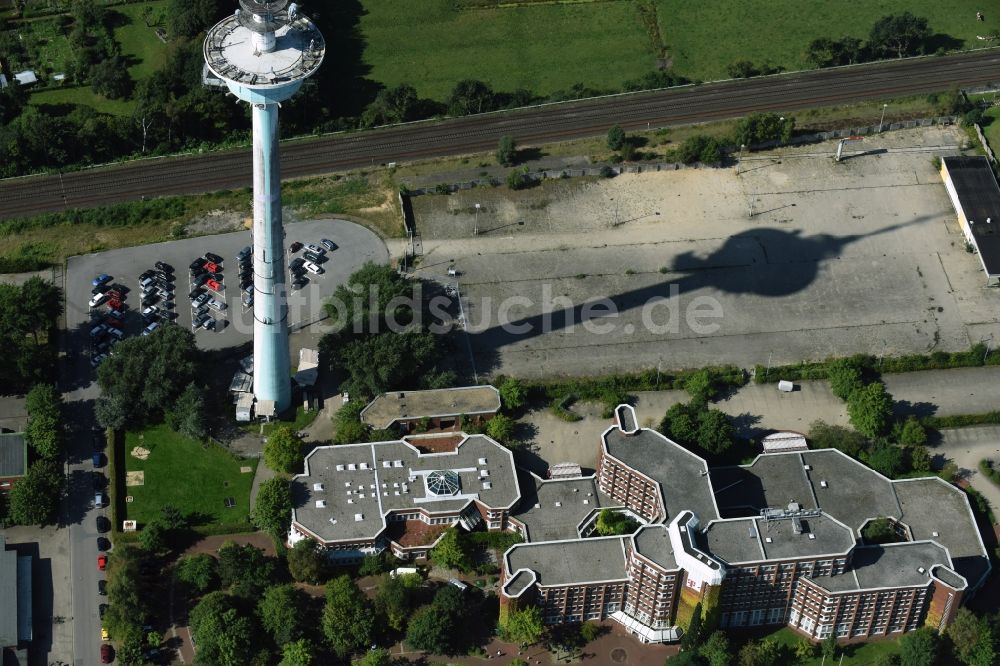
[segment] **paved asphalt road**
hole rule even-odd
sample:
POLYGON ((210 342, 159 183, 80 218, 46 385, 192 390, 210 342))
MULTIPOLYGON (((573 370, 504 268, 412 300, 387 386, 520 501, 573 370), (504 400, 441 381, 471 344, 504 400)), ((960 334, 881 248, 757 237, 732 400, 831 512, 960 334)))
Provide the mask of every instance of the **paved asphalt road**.
MULTIPOLYGON (((282 174, 289 178, 413 159, 493 150, 500 135, 512 135, 523 145, 599 135, 617 122, 627 130, 688 124, 734 117, 757 111, 786 111, 870 99, 881 99, 1000 81, 1000 50, 987 49, 951 56, 921 58, 724 82, 535 107, 527 109, 438 121, 427 121, 369 131, 286 142, 282 147, 282 174)), ((207 154, 137 161, 113 167, 0 181, 0 217, 6 218, 162 195, 192 193, 251 186, 251 156, 248 148, 207 154)))

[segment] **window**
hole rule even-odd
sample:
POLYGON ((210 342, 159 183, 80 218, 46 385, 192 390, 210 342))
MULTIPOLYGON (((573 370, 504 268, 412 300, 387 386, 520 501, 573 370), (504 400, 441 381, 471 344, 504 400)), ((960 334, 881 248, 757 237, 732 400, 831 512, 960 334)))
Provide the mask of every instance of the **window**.
POLYGON ((763 622, 764 614, 765 613, 764 609, 755 609, 751 612, 750 621, 750 625, 755 626, 760 624, 763 622))
POLYGON ((774 624, 781 623, 784 615, 784 609, 779 607, 777 608, 771 608, 769 613, 768 620, 768 624, 774 624))

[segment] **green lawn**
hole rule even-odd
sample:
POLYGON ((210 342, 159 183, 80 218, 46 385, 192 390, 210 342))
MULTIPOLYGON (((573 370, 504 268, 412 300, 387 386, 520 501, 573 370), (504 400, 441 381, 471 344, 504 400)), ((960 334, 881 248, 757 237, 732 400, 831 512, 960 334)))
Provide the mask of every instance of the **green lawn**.
POLYGON ((580 82, 595 88, 619 89, 625 80, 644 74, 656 67, 656 41, 641 19, 639 6, 655 7, 660 34, 676 72, 691 79, 710 80, 725 78, 727 65, 744 58, 759 64, 769 61, 788 70, 809 68, 805 51, 810 41, 818 37, 866 36, 873 23, 882 16, 905 11, 928 18, 932 32, 955 38, 947 46, 973 48, 990 44, 975 38, 1000 28, 1000 11, 990 11, 978 0, 956 0, 946 3, 923 0, 826 0, 806 3, 801 0, 699 0, 611 0, 574 4, 551 4, 462 11, 453 0, 360 0, 366 13, 360 18, 360 32, 365 44, 363 60, 371 69, 367 76, 388 86, 410 82, 421 96, 443 100, 457 80, 473 77, 487 81, 496 89, 508 91, 522 87, 542 96, 580 82), (976 21, 977 10, 985 11, 985 22, 976 21))
POLYGON ((985 110, 982 126, 983 132, 991 148, 996 155, 1000 148, 1000 106, 995 106, 985 110))
MULTIPOLYGON (((886 639, 857 644, 842 646, 838 651, 837 659, 831 663, 840 666, 840 655, 844 653, 843 665, 860 666, 873 664, 878 657, 885 654, 899 654, 899 648, 898 641, 886 639)), ((787 646, 788 650, 789 662, 803 666, 822 666, 823 661, 821 657, 795 662, 793 650, 802 637, 786 627, 765 637, 774 639, 781 645, 787 646)))
POLYGON ((818 37, 838 38, 844 36, 866 38, 873 23, 882 16, 907 11, 926 18, 933 33, 947 35, 964 42, 965 49, 979 47, 989 44, 975 38, 1000 28, 1000 11, 986 11, 978 0, 955 0, 945 3, 928 0, 831 0, 804 3, 800 0, 702 0, 695 2, 684 0, 656 0, 662 35, 677 73, 695 79, 710 80, 726 77, 727 64, 744 59, 760 64, 768 60, 789 70, 810 68, 805 56, 808 43, 818 37), (975 13, 981 9, 985 12, 985 22, 977 22, 975 13))
POLYGON ((542 95, 580 83, 593 87, 619 88, 624 80, 636 77, 655 68, 655 56, 632 0, 468 11, 455 11, 453 0, 361 0, 366 12, 359 23, 365 41, 364 60, 372 69, 368 76, 390 87, 403 82, 415 86, 420 96, 443 100, 458 80, 474 77, 489 82, 495 89, 509 91, 520 87, 542 95))
POLYGON ((111 10, 125 17, 126 23, 115 28, 115 36, 122 48, 122 54, 135 61, 129 66, 129 72, 136 81, 145 79, 163 65, 166 59, 168 45, 156 37, 153 29, 147 27, 141 17, 142 9, 147 6, 153 9, 154 22, 157 14, 166 10, 168 0, 153 0, 148 2, 115 7, 111 10))
POLYGON ((163 424, 139 433, 128 433, 126 437, 125 454, 127 471, 145 471, 144 485, 124 487, 125 494, 134 497, 133 501, 126 504, 126 519, 137 520, 140 526, 160 515, 160 507, 166 504, 176 506, 185 515, 196 514, 195 527, 203 525, 245 527, 249 510, 249 495, 254 472, 240 473, 240 467, 245 465, 254 470, 258 461, 239 459, 214 444, 204 445, 174 432, 163 424), (151 452, 147 460, 141 461, 131 455, 131 451, 139 445, 151 452), (235 508, 226 508, 223 501, 228 497, 235 498, 235 508))
POLYGON ((87 106, 101 112, 119 116, 127 116, 132 113, 134 102, 127 100, 110 100, 95 94, 89 86, 68 86, 64 87, 41 90, 32 93, 29 98, 29 103, 33 105, 50 105, 71 104, 87 106))

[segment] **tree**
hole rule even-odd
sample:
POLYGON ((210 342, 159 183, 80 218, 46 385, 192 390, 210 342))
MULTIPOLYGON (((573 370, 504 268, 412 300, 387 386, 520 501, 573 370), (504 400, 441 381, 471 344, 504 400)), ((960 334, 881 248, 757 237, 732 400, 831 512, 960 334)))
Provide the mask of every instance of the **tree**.
POLYGON ((383 575, 379 581, 374 602, 376 610, 385 617, 390 627, 397 631, 403 631, 414 606, 414 595, 421 582, 420 576, 412 574, 402 574, 404 575, 391 576, 383 575))
POLYGON ((997 662, 997 652, 996 647, 997 637, 996 632, 987 618, 979 617, 965 607, 958 610, 955 616, 946 629, 946 634, 952 645, 952 652, 960 662, 969 666, 991 666, 997 662))
POLYGON ((310 666, 313 662, 313 647, 311 643, 308 639, 300 639, 295 641, 287 643, 282 646, 282 659, 279 663, 279 666, 310 666))
POLYGON ((97 398, 95 405, 95 417, 99 425, 104 429, 117 430, 124 429, 131 415, 128 399, 122 395, 102 395, 97 398))
POLYGON ((451 116, 460 116, 480 113, 495 110, 496 95, 489 85, 481 81, 473 79, 467 79, 458 82, 451 91, 447 103, 448 111, 451 116))
POLYGON ((520 610, 514 610, 509 613, 502 627, 504 635, 507 639, 523 646, 533 645, 538 642, 544 632, 544 624, 542 618, 541 607, 532 605, 520 610))
POLYGON ((216 559, 209 554, 196 554, 182 557, 178 562, 176 568, 176 575, 179 580, 188 585, 197 592, 202 594, 217 589, 219 584, 218 567, 216 559))
POLYGON ((412 86, 407 84, 400 84, 394 87, 380 90, 373 101, 366 109, 363 115, 362 121, 365 126, 369 126, 399 123, 411 120, 419 101, 416 89, 412 86))
POLYGON ((300 470, 304 459, 301 442, 288 426, 281 426, 273 429, 264 446, 264 455, 265 463, 272 469, 279 472, 290 473, 300 470))
POLYGON ((630 534, 634 533, 639 527, 639 522, 622 512, 606 508, 601 510, 597 518, 595 526, 598 533, 602 536, 612 536, 630 534))
POLYGON ((714 631, 701 646, 698 651, 701 658, 707 662, 708 666, 729 666, 732 660, 728 638, 723 631, 714 631))
POLYGON ((880 517, 868 522, 866 526, 862 529, 861 534, 867 544, 880 544, 897 542, 901 540, 897 534, 892 520, 885 517, 880 517))
POLYGON ((47 412, 35 414, 29 414, 25 435, 27 441, 38 455, 43 458, 52 459, 58 458, 62 452, 62 422, 60 416, 47 412))
POLYGON ((444 654, 450 650, 452 625, 451 619, 436 612, 432 606, 425 606, 418 609, 411 617, 407 627, 406 643, 417 649, 438 654, 444 654))
POLYGON ((924 53, 927 40, 931 37, 931 32, 926 18, 917 17, 908 11, 901 14, 884 16, 877 20, 870 30, 868 43, 870 48, 876 53, 883 55, 894 55, 899 58, 910 55, 918 55, 924 53))
POLYGON ((500 394, 501 403, 505 410, 510 411, 514 411, 519 409, 527 403, 528 395, 527 389, 524 386, 518 379, 511 377, 506 377, 500 384, 498 389, 500 394))
POLYGON ((721 161, 721 145, 716 138, 705 135, 693 135, 684 141, 678 149, 678 156, 681 161, 687 164, 698 162, 705 164, 713 164, 721 161))
POLYGON ((274 574, 274 561, 265 556, 262 550, 249 544, 241 545, 228 541, 218 550, 220 580, 224 589, 230 589, 235 596, 247 598, 256 598, 264 588, 268 587, 274 574))
POLYGON ((256 644, 254 627, 251 620, 237 610, 228 596, 221 592, 212 592, 205 596, 190 612, 190 625, 192 637, 197 641, 196 658, 199 663, 216 664, 223 666, 244 666, 250 662, 256 644))
POLYGON ((139 535, 139 542, 142 547, 151 553, 157 553, 165 548, 166 544, 167 529, 161 519, 155 518, 141 528, 139 535))
POLYGON ((31 464, 26 473, 13 487, 9 493, 8 518, 13 524, 28 525, 45 525, 54 522, 58 511, 65 483, 61 465, 50 459, 40 459, 31 464))
POLYGON ((936 663, 939 644, 937 634, 926 626, 902 635, 899 641, 901 666, 932 666, 936 663))
POLYGON ((161 506, 161 518, 165 526, 171 530, 178 530, 188 528, 188 522, 179 509, 173 505, 169 504, 165 504, 161 506))
POLYGON ((679 443, 691 445, 697 437, 697 420, 691 415, 692 410, 686 403, 674 403, 667 411, 661 423, 660 429, 669 438, 679 443))
POLYGON ((263 482, 259 488, 251 520, 255 527, 266 532, 274 538, 280 538, 288 532, 291 520, 292 502, 291 488, 289 483, 286 479, 279 477, 274 477, 263 482))
POLYGON ((716 394, 716 389, 713 376, 710 371, 706 369, 702 369, 691 374, 684 382, 684 389, 691 397, 693 403, 704 405, 713 399, 716 394))
POLYGON ((264 593, 257 606, 257 614, 263 628, 271 637, 277 645, 282 645, 302 638, 305 633, 302 624, 302 619, 306 612, 306 601, 304 593, 289 583, 268 588, 264 593))
POLYGON ((729 448, 732 442, 732 426, 726 414, 719 410, 707 409, 700 412, 697 434, 697 443, 704 450, 714 454, 721 454, 729 448))
POLYGON ((856 458, 868 448, 868 443, 864 436, 858 432, 846 427, 828 424, 818 419, 810 424, 809 439, 815 449, 836 448, 848 455, 856 458))
POLYGON ((829 364, 828 377, 831 391, 834 395, 842 400, 847 401, 854 391, 864 386, 861 363, 859 359, 853 357, 837 359, 829 364))
POLYGON ((326 588, 326 602, 323 610, 322 621, 323 633, 336 654, 342 659, 355 652, 368 646, 371 642, 375 627, 375 617, 364 596, 352 581, 345 574, 330 581, 326 588))
POLYGON ((532 182, 528 174, 527 166, 522 168, 513 169, 508 173, 507 182, 508 188, 515 191, 527 188, 532 182))
POLYGON ((732 78, 748 78, 760 75, 761 73, 755 66, 753 62, 745 59, 731 63, 727 67, 727 74, 732 78))
POLYGON ((369 650, 361 659, 353 661, 353 666, 391 666, 392 660, 389 651, 383 648, 369 650))
POLYGON ((362 401, 350 401, 339 408, 333 417, 335 429, 334 441, 338 444, 361 443, 369 441, 369 427, 360 420, 360 412, 365 408, 366 403, 362 401))
POLYGON ((702 632, 702 605, 699 601, 694 607, 690 621, 681 639, 680 646, 682 651, 696 651, 703 639, 702 632))
POLYGON ((890 479, 896 478, 897 476, 905 471, 905 454, 902 448, 887 443, 883 443, 874 447, 867 454, 863 454, 862 459, 872 468, 890 479))
POLYGON ((796 643, 793 651, 796 659, 800 662, 810 660, 816 656, 817 652, 817 645, 808 639, 802 638, 796 643))
POLYGON ((790 117, 786 118, 775 113, 754 113, 745 117, 738 122, 734 139, 736 143, 749 146, 770 141, 780 141, 787 142, 791 137, 794 126, 794 119, 790 117))
POLYGON ((129 73, 126 61, 120 56, 116 56, 100 61, 90 68, 89 77, 93 92, 112 100, 126 98, 130 96, 134 87, 134 82, 129 73))
POLYGON ((848 398, 847 409, 851 423, 859 432, 868 437, 875 437, 884 433, 887 429, 891 421, 892 409, 892 398, 881 382, 874 382, 852 392, 848 398))
POLYGON ((458 529, 453 527, 445 531, 439 542, 430 552, 430 556, 435 565, 447 569, 453 569, 466 570, 471 568, 471 560, 460 541, 458 529))
POLYGON ((815 39, 807 46, 807 59, 818 68, 855 64, 863 60, 863 45, 860 39, 847 36, 839 39, 821 38, 815 39))
POLYGON ((219 18, 220 10, 219 0, 171 0, 170 8, 168 14, 170 18, 170 30, 175 36, 192 37, 211 25, 219 18))
POLYGON ((426 370, 434 366, 440 357, 439 336, 426 331, 411 328, 401 333, 386 332, 376 335, 361 336, 343 344, 337 351, 335 361, 336 367, 347 374, 346 385, 352 394, 370 396, 416 383, 418 377, 426 370))
POLYGON ((831 632, 831 634, 821 642, 821 652, 825 660, 833 661, 836 657, 838 644, 836 634, 831 632))
POLYGON ((504 135, 499 139, 498 148, 496 152, 496 159, 498 163, 503 166, 511 166, 515 163, 517 152, 516 142, 510 135, 504 135))
POLYGON ((505 445, 510 446, 514 438, 515 424, 514 420, 505 414, 498 413, 489 420, 486 425, 486 434, 493 439, 505 445))
POLYGON ((781 658, 781 647, 777 642, 772 639, 765 639, 760 641, 752 640, 745 644, 740 650, 738 656, 738 662, 740 666, 774 666, 780 662, 781 658))
POLYGON ((626 143, 626 134, 622 127, 616 124, 607 132, 607 144, 610 149, 616 151, 621 150, 626 143))
POLYGON ((912 446, 908 447, 910 466, 913 471, 920 472, 930 472, 932 467, 932 458, 927 448, 923 446, 912 446))
POLYGON ((601 626, 593 622, 586 622, 581 625, 580 630, 581 638, 586 644, 593 641, 601 635, 601 626))
POLYGON ((911 415, 901 424, 897 424, 894 428, 894 440, 901 445, 915 447, 922 447, 927 441, 927 433, 925 428, 915 417, 911 415))
POLYGON ((207 394, 192 381, 178 397, 172 408, 165 411, 165 421, 172 430, 197 440, 203 439, 207 433, 207 394))
POLYGON ((297 581, 306 582, 314 584, 320 582, 323 578, 325 569, 323 556, 320 551, 318 544, 313 540, 308 538, 303 538, 287 551, 287 563, 290 575, 297 581))

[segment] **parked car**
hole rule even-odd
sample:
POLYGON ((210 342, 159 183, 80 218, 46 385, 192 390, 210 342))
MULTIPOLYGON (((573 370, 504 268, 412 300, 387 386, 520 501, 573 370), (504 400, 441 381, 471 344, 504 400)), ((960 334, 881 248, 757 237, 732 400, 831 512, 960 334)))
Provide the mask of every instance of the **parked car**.
POLYGON ((107 563, 107 557, 105 553, 100 553, 97 557, 97 566, 100 571, 105 571, 107 563))
POLYGON ((108 604, 99 604, 99 616, 101 620, 103 620, 108 608, 108 604))
POLYGON ((107 292, 110 288, 107 284, 102 284, 94 287, 91 292, 93 296, 94 295, 107 292))
POLYGON ((161 261, 157 261, 154 265, 156 269, 169 273, 171 273, 174 271, 173 267, 169 264, 165 262, 161 261))
POLYGON ((250 258, 252 251, 252 246, 246 246, 240 250, 240 251, 236 256, 239 261, 250 258))
POLYGON ((295 253, 302 249, 303 245, 301 242, 296 241, 291 244, 289 249, 290 253, 295 253))
POLYGON ((102 644, 100 648, 100 656, 102 664, 109 664, 113 662, 114 656, 113 649, 111 645, 107 644, 102 644))
POLYGON ((99 468, 103 466, 103 453, 94 451, 92 455, 92 463, 95 468, 99 468))
POLYGON ((111 328, 118 329, 123 327, 124 325, 122 321, 118 319, 108 316, 105 320, 104 324, 109 327, 109 331, 111 328))
POLYGON ((210 261, 205 263, 203 267, 205 271, 213 273, 217 272, 221 269, 217 263, 210 261))
POLYGON ((227 307, 226 303, 220 301, 216 299, 211 299, 206 303, 209 307, 218 311, 224 311, 227 307))
POLYGON ((102 490, 105 486, 106 480, 103 474, 95 471, 92 475, 93 486, 95 490, 102 490))
POLYGON ((111 344, 124 340, 126 336, 125 332, 120 328, 112 328, 108 331, 111 336, 111 344))
POLYGON ((324 271, 324 269, 317 265, 311 262, 306 261, 303 265, 308 272, 315 274, 322 274, 324 271))
POLYGON ((92 281, 92 286, 96 286, 104 284, 112 280, 112 276, 102 273, 95 277, 92 281))
POLYGON ((154 284, 155 275, 151 275, 147 277, 140 279, 139 283, 140 287, 144 290, 154 284))
POLYGON ((289 268, 293 271, 304 266, 305 261, 302 257, 298 257, 294 259, 289 263, 289 268))
POLYGON ((208 323, 215 320, 209 315, 207 314, 203 314, 196 317, 193 321, 193 326, 195 329, 204 328, 208 329, 208 323))
POLYGON ((211 262, 217 264, 223 264, 223 258, 216 254, 210 252, 206 252, 204 256, 211 262))
POLYGON ((191 301, 195 307, 199 307, 207 303, 210 298, 210 296, 204 291, 191 301))
POLYGON ((110 635, 106 627, 102 626, 101 629, 101 640, 106 641, 110 640, 110 635))
POLYGON ((308 261, 317 264, 319 264, 325 261, 325 257, 311 251, 307 251, 303 253, 303 257, 308 261))
POLYGON ((192 300, 205 293, 204 289, 200 287, 196 287, 196 288, 192 290, 189 294, 189 298, 192 300))
POLYGON ((203 258, 199 257, 192 262, 189 267, 193 271, 203 267, 207 262, 207 260, 203 258))
POLYGON ((160 327, 160 321, 153 321, 144 328, 141 335, 143 336, 147 336, 151 334, 160 327))
POLYGON ((90 362, 93 368, 97 368, 107 357, 107 355, 103 353, 99 353, 98 355, 92 356, 90 362))
POLYGON ((111 525, 109 520, 107 517, 99 515, 95 520, 96 528, 99 533, 106 533, 110 531, 111 525))
POLYGON ((111 308, 108 312, 108 317, 112 318, 119 321, 124 321, 124 313, 121 309, 111 308))
POLYGON ((324 247, 331 251, 337 250, 338 245, 331 240, 323 238, 320 242, 324 247))
POLYGON ((302 276, 297 278, 291 283, 291 287, 294 292, 301 289, 307 285, 309 281, 307 277, 302 276))
POLYGON ((95 308, 101 305, 108 297, 106 293, 98 293, 93 295, 89 302, 89 308, 95 308))
POLYGON ((139 279, 140 281, 149 277, 151 277, 155 274, 153 270, 147 270, 145 271, 139 275, 139 279))
POLYGON ((103 430, 95 429, 92 432, 92 440, 94 451, 103 451, 106 445, 106 436, 103 430))
POLYGON ((224 289, 221 283, 213 279, 208 279, 205 284, 206 287, 211 290, 216 292, 220 292, 224 289))
MULTIPOLYGON (((107 592, 106 587, 106 580, 102 579, 98 581, 98 592, 100 596, 106 596, 107 592)), ((98 547, 102 549, 102 542, 103 542, 110 546, 110 542, 106 538, 102 537, 98 537, 98 547)))
POLYGON ((167 300, 161 303, 159 307, 163 309, 172 310, 175 308, 175 303, 171 300, 167 300))
POLYGON ((104 336, 108 329, 108 325, 101 323, 91 328, 90 333, 90 337, 93 339, 99 339, 104 336))
POLYGON ((152 315, 156 313, 158 309, 155 305, 150 305, 142 310, 141 315, 145 317, 152 315))
POLYGON ((242 297, 242 303, 245 307, 249 308, 253 307, 254 298, 252 294, 244 294, 242 297))
POLYGON ((315 244, 306 245, 307 250, 319 255, 324 255, 326 252, 325 248, 319 246, 315 244))
POLYGON ((204 267, 200 267, 190 271, 190 278, 195 278, 205 273, 206 271, 204 267))

